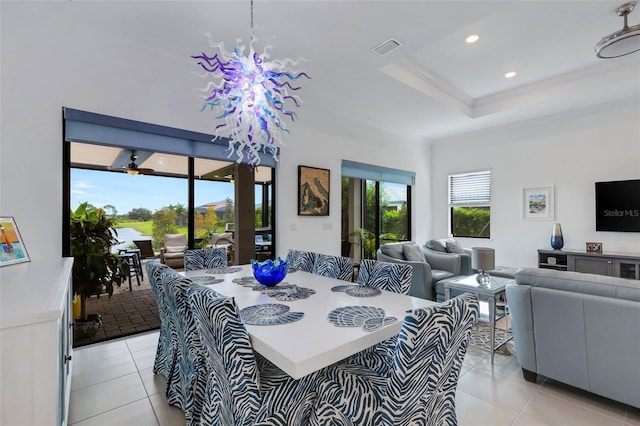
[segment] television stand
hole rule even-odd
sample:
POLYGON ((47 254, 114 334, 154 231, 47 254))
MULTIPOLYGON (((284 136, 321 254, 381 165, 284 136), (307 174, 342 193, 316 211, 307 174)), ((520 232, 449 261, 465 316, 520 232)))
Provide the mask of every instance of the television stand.
POLYGON ((640 280, 640 255, 634 254, 605 252, 601 253, 589 253, 584 250, 580 250, 568 249, 564 250, 544 249, 538 249, 538 267, 550 269, 588 273, 631 279, 640 280))

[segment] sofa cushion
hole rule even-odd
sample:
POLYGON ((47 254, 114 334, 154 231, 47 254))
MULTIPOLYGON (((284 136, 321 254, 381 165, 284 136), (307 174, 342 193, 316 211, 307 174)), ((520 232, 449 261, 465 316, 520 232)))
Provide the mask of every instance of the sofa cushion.
POLYGON ((380 246, 380 251, 385 255, 395 259, 401 260, 405 260, 403 248, 404 244, 398 243, 391 243, 389 244, 385 244, 380 246))
POLYGON ((164 237, 164 245, 165 247, 170 246, 186 246, 187 244, 186 235, 184 234, 165 234, 164 237))
POLYGON ((184 252, 182 251, 178 252, 165 252, 164 254, 164 258, 167 259, 180 259, 184 257, 184 252))
MULTIPOLYGON (((450 278, 455 276, 452 272, 443 270, 439 270, 433 269, 432 272, 433 281, 437 283, 438 282, 444 279, 450 278)), ((436 292, 438 288, 436 283, 436 292)))
POLYGON ((426 262, 425 256, 420 248, 417 243, 413 242, 408 242, 403 245, 403 249, 404 257, 409 261, 426 262))
POLYGON ((460 254, 465 254, 464 248, 461 245, 458 241, 452 239, 448 239, 445 244, 446 246, 447 252, 451 253, 460 254))
POLYGON ((449 253, 466 254, 461 244, 453 238, 442 238, 440 239, 433 239, 426 242, 425 245, 429 249, 445 253, 449 253))
POLYGON ((167 253, 180 253, 185 251, 186 250, 186 246, 166 246, 165 251, 167 253))
POLYGON ((566 271, 559 271, 548 269, 528 268, 524 268, 517 271, 515 278, 516 284, 573 292, 640 302, 640 283, 635 280, 600 275, 566 271))
POLYGON ((425 245, 429 249, 445 253, 447 252, 445 240, 443 239, 434 239, 426 242, 425 245))

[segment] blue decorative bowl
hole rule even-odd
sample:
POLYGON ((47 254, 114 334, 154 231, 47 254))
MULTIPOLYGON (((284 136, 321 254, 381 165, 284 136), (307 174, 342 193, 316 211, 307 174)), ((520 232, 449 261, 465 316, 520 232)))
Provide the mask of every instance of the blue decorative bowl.
POLYGON ((263 262, 258 262, 254 260, 251 260, 253 270, 253 274, 256 280, 267 287, 273 287, 282 281, 286 276, 288 269, 288 262, 282 260, 279 256, 276 263, 271 258, 263 262))

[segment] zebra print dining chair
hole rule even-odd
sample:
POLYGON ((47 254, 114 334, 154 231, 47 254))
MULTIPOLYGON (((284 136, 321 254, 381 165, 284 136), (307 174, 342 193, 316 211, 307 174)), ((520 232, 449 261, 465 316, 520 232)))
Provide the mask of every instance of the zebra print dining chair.
POLYGON ((185 250, 184 255, 185 267, 185 271, 202 269, 221 268, 227 267, 227 255, 226 248, 222 247, 214 247, 203 249, 185 250))
POLYGON ((334 278, 346 281, 353 281, 354 263, 353 259, 349 257, 338 256, 319 254, 317 254, 314 265, 313 272, 318 275, 334 278))
POLYGON ((312 273, 314 267, 316 253, 307 251, 302 251, 290 249, 287 254, 287 260, 290 268, 307 272, 312 273))
POLYGON ((153 373, 161 375, 169 380, 173 357, 177 345, 177 341, 171 339, 173 334, 170 329, 173 325, 170 321, 170 313, 163 287, 160 283, 161 276, 169 269, 169 267, 157 261, 146 261, 147 275, 154 298, 158 306, 160 325, 159 336, 153 368, 153 373))
POLYGON ((360 264, 357 282, 359 285, 377 288, 383 290, 403 294, 408 294, 411 282, 413 270, 412 265, 385 262, 369 259, 363 259, 360 264))
POLYGON ((198 396, 202 397, 199 423, 203 425, 269 425, 273 426, 306 425, 314 403, 317 372, 298 380, 293 379, 265 359, 254 353, 249 336, 241 319, 234 299, 220 296, 209 288, 198 286, 189 290, 189 300, 199 335, 204 359, 205 381, 204 392, 198 396))
POLYGON ((393 357, 391 370, 385 376, 358 364, 341 363, 323 370, 317 393, 317 398, 310 420, 310 425, 358 425, 362 424, 389 425, 456 425, 455 394, 459 374, 472 329, 477 319, 479 310, 477 298, 469 292, 441 304, 409 311, 404 319, 393 357))
MULTIPOLYGON (((385 262, 369 259, 363 259, 361 262, 357 281, 359 285, 376 288, 402 294, 408 294, 412 279, 413 269, 412 265, 385 262)), ((391 362, 397 341, 397 335, 357 353, 349 358, 349 362, 362 365, 374 370, 381 374, 386 374, 391 367, 391 362)))
POLYGON ((189 279, 172 270, 160 277, 166 294, 171 318, 174 324, 173 331, 177 334, 173 337, 177 342, 177 347, 173 359, 173 364, 167 386, 167 403, 177 406, 184 412, 187 425, 198 425, 200 416, 202 396, 204 385, 204 372, 201 346, 188 298, 189 289, 200 287, 189 279))

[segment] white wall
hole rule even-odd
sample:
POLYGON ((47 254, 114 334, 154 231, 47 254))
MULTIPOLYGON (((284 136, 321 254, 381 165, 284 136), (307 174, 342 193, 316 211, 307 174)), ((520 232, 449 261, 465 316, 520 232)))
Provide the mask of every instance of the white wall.
MULTIPOLYGON (((449 173, 487 168, 493 171, 492 240, 463 241, 466 246, 487 245, 497 248, 497 263, 516 266, 535 265, 535 249, 548 246, 551 222, 527 222, 522 219, 522 188, 555 185, 556 197, 556 218, 563 226, 567 248, 582 248, 585 241, 602 241, 606 250, 640 253, 638 234, 602 233, 594 232, 594 181, 640 177, 640 107, 637 99, 612 111, 612 106, 527 123, 439 142, 429 149, 416 142, 375 129, 366 129, 351 120, 315 110, 307 102, 300 110, 300 120, 293 124, 278 167, 277 220, 280 256, 290 247, 340 254, 340 161, 345 159, 417 172, 413 195, 413 239, 419 242, 447 235, 446 178, 449 173), (331 211, 329 217, 297 217, 297 168, 299 164, 331 169, 331 211), (321 130, 311 130, 311 123, 325 122, 321 130), (391 141, 391 150, 382 146, 391 141)), ((202 85, 187 58, 174 58, 158 49, 151 52, 81 23, 63 26, 55 13, 46 13, 42 5, 25 2, 0 2, 1 99, 0 108, 0 214, 15 216, 32 259, 61 255, 62 205, 62 106, 201 132, 212 132, 210 116, 198 113, 200 103, 192 90, 202 85)), ((60 14, 70 4, 59 1, 60 14)))
MULTIPOLYGON (((193 89, 202 86, 202 80, 189 72, 194 70, 185 51, 185 58, 175 58, 162 52, 161 44, 155 51, 146 50, 77 21, 74 25, 62 25, 57 13, 64 13, 69 3, 57 2, 54 9, 26 2, 1 2, 0 7, 1 92, 0 118, 0 214, 14 216, 32 259, 61 256, 62 234, 62 186, 62 106, 200 132, 212 133, 212 123, 209 115, 199 112, 201 102, 193 89)), ((334 254, 340 254, 340 162, 342 158, 417 172, 414 218, 414 233, 427 235, 429 182, 428 151, 395 135, 386 135, 379 131, 368 131, 340 122, 332 124, 333 117, 326 113, 326 120, 310 117, 309 122, 325 122, 326 131, 315 131, 304 127, 305 106, 300 120, 293 124, 278 167, 277 220, 280 255, 285 255, 287 248, 294 247, 334 254), (297 216, 297 168, 298 164, 331 169, 330 217, 314 218, 297 216), (391 141, 397 149, 381 149, 381 143, 391 141)))
POLYGON ((640 254, 640 233, 595 232, 595 181, 640 179, 640 100, 632 99, 617 105, 607 105, 560 115, 441 141, 432 146, 433 237, 445 237, 448 231, 447 176, 454 173, 485 169, 492 170, 491 239, 461 239, 464 247, 487 246, 496 248, 496 264, 508 266, 537 266, 537 249, 550 247, 551 221, 528 221, 523 218, 523 188, 555 187, 555 222, 561 223, 565 243, 564 248, 584 249, 587 241, 602 242, 604 251, 640 254))
POLYGON ((416 143, 403 142, 396 136, 377 134, 354 136, 348 138, 311 130, 296 125, 293 131, 292 142, 282 150, 277 173, 277 233, 280 255, 286 255, 287 248, 295 248, 329 254, 340 254, 341 227, 341 160, 343 159, 416 172, 416 184, 413 189, 413 205, 412 218, 414 239, 418 235, 427 235, 429 222, 429 193, 428 152, 427 147, 416 143), (297 216, 297 165, 302 165, 330 169, 330 217, 297 216), (386 139, 386 143, 393 141, 393 149, 376 142, 373 138, 386 139))

